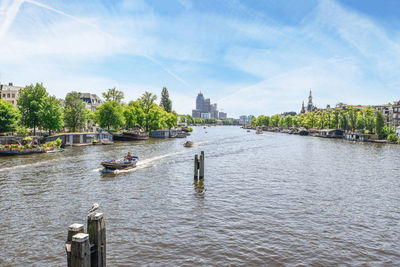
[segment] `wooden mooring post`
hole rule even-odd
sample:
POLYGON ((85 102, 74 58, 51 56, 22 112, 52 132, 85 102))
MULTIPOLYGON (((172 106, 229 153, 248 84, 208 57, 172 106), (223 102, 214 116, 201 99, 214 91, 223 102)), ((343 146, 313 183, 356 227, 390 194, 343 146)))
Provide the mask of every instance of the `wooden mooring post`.
POLYGON ((68 227, 68 230, 67 241, 65 245, 67 256, 67 266, 70 267, 71 267, 71 251, 72 237, 77 234, 80 233, 84 233, 84 226, 83 224, 75 223, 68 227))
POLYGON ((93 213, 88 215, 87 222, 87 231, 89 235, 89 239, 92 246, 91 253, 91 266, 96 267, 106 267, 106 235, 105 224, 104 220, 103 213, 93 213))
POLYGON ((71 266, 74 267, 91 267, 91 258, 90 251, 89 234, 79 233, 72 237, 71 252, 71 266))
POLYGON ((201 151, 200 157, 197 156, 199 155, 195 155, 194 160, 194 179, 196 180, 205 178, 204 177, 204 151, 201 151))
POLYGON ((84 233, 84 225, 82 224, 74 223, 68 227, 68 232, 67 241, 65 245, 67 256, 68 267, 106 267, 106 231, 103 213, 91 212, 87 218, 87 234, 84 233))

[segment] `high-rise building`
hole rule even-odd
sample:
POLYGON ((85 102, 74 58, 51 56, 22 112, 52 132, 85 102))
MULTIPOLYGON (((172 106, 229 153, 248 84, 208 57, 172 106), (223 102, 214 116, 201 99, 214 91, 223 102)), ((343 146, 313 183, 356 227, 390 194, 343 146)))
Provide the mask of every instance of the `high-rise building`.
POLYGON ((199 111, 204 112, 204 97, 202 93, 200 92, 197 97, 196 100, 196 110, 201 110, 199 111))
MULTIPOLYGON (((205 99, 202 93, 200 91, 196 99, 196 109, 192 110, 192 117, 199 118, 207 119, 211 118, 216 119, 221 119, 219 115, 220 115, 220 112, 218 112, 218 108, 217 103, 215 103, 211 104, 211 102, 210 98, 205 99)), ((227 117, 226 112, 221 114, 225 114, 225 118, 227 117)))
POLYGON ((223 112, 219 112, 219 119, 222 120, 226 120, 227 118, 227 113, 223 112))
POLYGON ((202 112, 206 113, 210 113, 211 111, 211 106, 210 99, 208 98, 204 100, 204 104, 202 112))
POLYGON ((197 109, 193 110, 192 111, 192 117, 195 118, 201 118, 201 111, 197 109))
POLYGON ((211 118, 218 119, 219 119, 217 107, 217 104, 215 103, 211 105, 211 113, 210 111, 211 115, 211 118))

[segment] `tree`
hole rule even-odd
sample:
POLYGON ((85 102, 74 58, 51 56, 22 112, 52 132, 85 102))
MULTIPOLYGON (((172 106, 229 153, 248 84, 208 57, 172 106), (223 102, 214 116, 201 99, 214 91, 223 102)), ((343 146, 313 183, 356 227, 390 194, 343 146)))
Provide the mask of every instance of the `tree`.
POLYGON ((85 124, 87 123, 88 117, 88 110, 86 110, 85 104, 81 98, 80 97, 80 93, 74 91, 67 94, 65 101, 64 117, 65 125, 69 128, 74 132, 78 129, 80 130, 80 129, 84 128, 85 124))
POLYGON ((158 114, 158 110, 153 110, 153 114, 150 114, 150 112, 155 106, 160 107, 154 103, 156 101, 157 97, 157 96, 152 94, 152 93, 146 91, 138 100, 145 114, 144 121, 145 130, 148 131, 151 129, 154 129, 154 121, 156 116, 157 118, 158 114))
POLYGON ((17 127, 17 123, 19 118, 19 115, 18 110, 15 109, 13 104, 5 100, 1 99, 0 100, 0 133, 11 132, 15 131, 17 127))
POLYGON ((121 102, 124 97, 124 93, 123 92, 118 90, 115 87, 113 88, 107 90, 109 91, 101 93, 106 100, 107 101, 115 101, 119 103, 121 102))
POLYGON ((157 96, 152 94, 152 93, 146 91, 142 96, 142 97, 139 98, 139 102, 142 106, 145 113, 146 114, 148 114, 150 110, 153 107, 155 100, 156 102, 157 96))
POLYGON ((349 108, 348 115, 350 128, 353 130, 356 129, 357 125, 357 112, 355 108, 351 106, 349 106, 349 108))
POLYGON ((43 128, 44 129, 49 131, 49 135, 50 135, 52 130, 59 130, 64 126, 64 122, 63 119, 64 119, 62 107, 59 101, 53 96, 49 96, 51 97, 46 97, 44 101, 41 103, 39 113, 40 123, 43 128))
POLYGON ((332 119, 333 124, 337 130, 339 128, 340 118, 340 110, 337 108, 335 108, 333 112, 333 121, 332 119))
POLYGON ((377 111, 376 114, 376 119, 375 117, 376 123, 375 122, 376 128, 376 132, 378 135, 379 139, 385 139, 385 130, 384 132, 385 120, 384 115, 379 111, 377 111))
POLYGON ((19 110, 21 114, 21 123, 25 126, 29 128, 34 128, 34 135, 36 135, 36 127, 41 126, 41 121, 39 113, 42 105, 48 95, 45 88, 37 82, 35 86, 32 84, 20 90, 20 95, 17 102, 19 110))
POLYGON ((170 100, 168 91, 166 87, 163 87, 161 94, 161 100, 160 105, 165 111, 169 113, 172 112, 172 101, 170 100))
POLYGON ((254 116, 251 120, 251 125, 253 126, 257 126, 257 118, 255 117, 254 116))
POLYGON ((111 125, 114 129, 118 129, 124 125, 125 124, 124 109, 117 101, 107 101, 97 107, 96 112, 96 117, 101 127, 105 128, 106 126, 109 131, 111 125))

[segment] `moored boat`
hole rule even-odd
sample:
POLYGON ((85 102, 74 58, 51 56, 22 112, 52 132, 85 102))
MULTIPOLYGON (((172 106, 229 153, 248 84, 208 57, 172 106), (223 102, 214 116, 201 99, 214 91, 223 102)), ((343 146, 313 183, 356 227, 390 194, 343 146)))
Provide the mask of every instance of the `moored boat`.
POLYGON ((147 133, 139 131, 134 131, 136 132, 126 132, 113 134, 113 140, 122 141, 132 141, 141 140, 145 140, 149 139, 149 135, 147 133))
POLYGON ((45 152, 47 153, 54 153, 63 152, 66 150, 61 148, 59 149, 49 150, 45 152))
POLYGON ((261 129, 257 129, 256 132, 256 134, 263 134, 263 131, 261 129))

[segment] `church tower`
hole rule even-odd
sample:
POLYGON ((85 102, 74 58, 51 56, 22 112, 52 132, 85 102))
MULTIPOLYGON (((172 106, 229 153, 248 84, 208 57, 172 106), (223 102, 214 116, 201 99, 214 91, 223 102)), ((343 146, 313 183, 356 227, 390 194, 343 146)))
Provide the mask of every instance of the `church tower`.
POLYGON ((310 89, 309 100, 308 98, 307 112, 312 112, 314 108, 314 106, 312 100, 312 93, 310 89))
POLYGON ((304 100, 302 103, 302 107, 300 113, 301 114, 307 113, 306 112, 304 104, 304 100))

